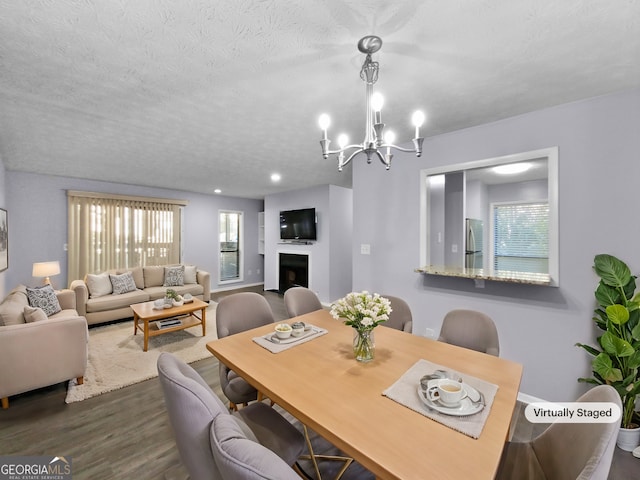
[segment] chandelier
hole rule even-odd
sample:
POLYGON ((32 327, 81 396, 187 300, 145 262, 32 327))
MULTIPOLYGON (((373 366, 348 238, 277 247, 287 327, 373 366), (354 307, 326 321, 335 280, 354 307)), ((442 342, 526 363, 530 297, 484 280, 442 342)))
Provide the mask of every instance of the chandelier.
POLYGON ((323 156, 326 160, 331 154, 337 154, 338 164, 338 170, 342 171, 344 166, 348 165, 354 157, 363 151, 367 157, 367 163, 370 163, 375 155, 385 166, 389 170, 393 156, 391 148, 404 152, 415 152, 417 157, 421 156, 424 138, 419 136, 419 130, 426 118, 422 111, 415 111, 412 117, 412 122, 415 127, 415 138, 412 138, 414 149, 407 149, 394 145, 395 136, 392 131, 384 131, 385 125, 381 119, 381 109, 384 101, 381 94, 373 91, 373 86, 378 79, 379 63, 372 61, 371 55, 379 51, 382 45, 382 39, 376 36, 364 36, 358 43, 358 50, 366 56, 360 72, 361 79, 365 82, 366 100, 366 118, 365 137, 362 144, 349 144, 348 137, 344 134, 339 135, 338 140, 339 150, 330 150, 329 147, 331 142, 328 138, 327 131, 330 124, 330 117, 326 114, 322 114, 319 119, 319 124, 324 134, 320 142, 323 156), (345 154, 348 150, 351 152, 345 161, 345 154), (386 154, 380 151, 386 148, 386 154))

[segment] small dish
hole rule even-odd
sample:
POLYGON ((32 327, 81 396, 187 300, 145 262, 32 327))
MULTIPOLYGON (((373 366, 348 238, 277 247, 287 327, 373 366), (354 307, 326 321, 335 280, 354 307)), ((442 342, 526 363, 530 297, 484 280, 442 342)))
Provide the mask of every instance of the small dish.
POLYGON ((292 330, 291 334, 295 337, 299 337, 300 336, 304 333, 305 329, 305 324, 302 322, 296 322, 291 325, 292 330))
POLYGON ((284 323, 280 323, 275 326, 275 332, 277 337, 281 339, 285 339, 290 337, 292 333, 293 329, 292 329, 291 325, 284 323))

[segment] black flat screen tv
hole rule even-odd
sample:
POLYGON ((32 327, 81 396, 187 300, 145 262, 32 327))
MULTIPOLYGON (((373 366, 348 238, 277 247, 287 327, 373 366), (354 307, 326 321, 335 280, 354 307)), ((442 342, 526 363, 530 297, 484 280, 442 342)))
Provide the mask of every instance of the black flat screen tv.
POLYGON ((315 208, 305 208, 307 209, 289 210, 280 212, 280 239, 285 240, 294 240, 305 241, 317 239, 316 226, 316 217, 315 208))

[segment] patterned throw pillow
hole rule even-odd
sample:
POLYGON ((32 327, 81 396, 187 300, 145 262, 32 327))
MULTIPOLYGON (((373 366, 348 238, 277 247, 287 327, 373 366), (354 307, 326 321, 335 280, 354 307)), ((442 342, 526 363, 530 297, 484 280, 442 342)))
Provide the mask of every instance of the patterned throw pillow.
POLYGON ((45 286, 32 288, 27 287, 27 295, 30 306, 40 308, 44 311, 47 316, 50 316, 61 311, 60 305, 52 285, 43 285, 45 286))
POLYGON ((136 289, 135 281, 132 272, 128 272, 118 275, 114 275, 110 274, 109 276, 113 289, 113 294, 115 295, 135 291, 136 289))
POLYGON ((184 286, 184 265, 179 266, 165 267, 165 280, 163 286, 167 287, 172 286, 184 286))
POLYGON ((46 314, 42 309, 37 307, 25 306, 24 311, 25 322, 29 323, 46 320, 48 318, 46 314))

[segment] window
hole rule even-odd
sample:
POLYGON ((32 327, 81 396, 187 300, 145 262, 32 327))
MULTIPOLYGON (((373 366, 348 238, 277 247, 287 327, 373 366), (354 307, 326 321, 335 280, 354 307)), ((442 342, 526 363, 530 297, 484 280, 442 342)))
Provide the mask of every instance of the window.
POLYGON ((242 227, 243 213, 235 211, 221 211, 219 215, 219 249, 220 253, 219 270, 219 275, 220 283, 242 281, 243 250, 242 239, 242 227))
POLYGON ((509 271, 535 273, 549 273, 549 207, 547 202, 531 203, 493 204, 493 234, 494 238, 493 259, 493 266, 495 271, 509 271))
POLYGON ((181 241, 181 207, 187 204, 182 201, 100 194, 96 193, 68 191, 68 245, 68 263, 69 281, 82 278, 88 273, 104 272, 111 269, 128 268, 138 266, 180 263, 181 241))

